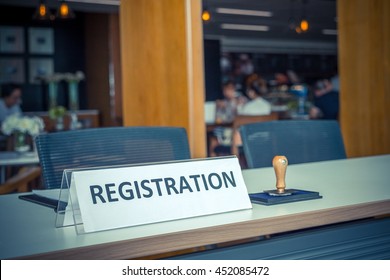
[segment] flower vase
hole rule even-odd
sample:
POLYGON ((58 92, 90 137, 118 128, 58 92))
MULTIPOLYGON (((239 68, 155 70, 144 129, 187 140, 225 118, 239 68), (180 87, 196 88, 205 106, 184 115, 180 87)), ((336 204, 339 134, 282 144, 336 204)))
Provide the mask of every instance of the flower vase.
POLYGON ((57 92, 58 86, 57 82, 52 81, 48 83, 49 95, 49 110, 56 107, 57 105, 57 92))
POLYGON ((64 130, 64 118, 62 117, 58 117, 57 116, 55 125, 56 131, 60 131, 64 130))
POLYGON ((70 107, 70 111, 74 112, 75 111, 79 110, 79 105, 78 86, 78 82, 76 81, 69 81, 68 84, 69 101, 70 107))
POLYGON ((24 132, 17 131, 15 132, 14 133, 14 151, 22 153, 30 151, 30 146, 28 142, 28 134, 24 132))
POLYGON ((70 130, 74 130, 79 128, 79 124, 77 115, 74 110, 72 113, 71 111, 70 117, 71 121, 70 122, 69 128, 70 130))

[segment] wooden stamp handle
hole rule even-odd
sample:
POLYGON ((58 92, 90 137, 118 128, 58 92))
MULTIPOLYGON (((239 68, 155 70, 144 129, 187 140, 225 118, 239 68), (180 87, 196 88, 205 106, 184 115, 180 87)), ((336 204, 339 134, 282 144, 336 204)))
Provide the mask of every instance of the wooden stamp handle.
POLYGON ((284 193, 286 187, 285 178, 286 171, 288 163, 288 161, 286 157, 284 156, 275 156, 273 159, 272 163, 275 171, 276 179, 276 184, 277 192, 280 193, 284 193))

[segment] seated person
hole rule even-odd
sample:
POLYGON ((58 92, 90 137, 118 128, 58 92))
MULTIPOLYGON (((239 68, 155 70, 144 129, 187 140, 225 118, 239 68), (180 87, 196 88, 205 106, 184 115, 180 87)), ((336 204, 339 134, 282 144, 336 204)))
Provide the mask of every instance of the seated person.
POLYGON ((338 82, 334 80, 329 80, 325 79, 317 82, 315 93, 314 106, 310 110, 310 117, 313 119, 333 119, 337 120, 339 112, 339 97, 338 82))
POLYGON ((263 98, 261 97, 261 93, 259 89, 256 85, 251 85, 247 90, 247 96, 249 97, 250 101, 244 104, 240 105, 237 109, 237 113, 240 115, 266 115, 271 114, 271 104, 263 98))
POLYGON ((20 114, 21 110, 19 105, 21 100, 21 89, 18 85, 9 83, 10 84, 5 84, 1 85, 0 111, 0 150, 7 150, 7 137, 1 133, 1 125, 5 119, 9 116, 17 113, 20 114))
POLYGON ((233 121, 237 111, 237 107, 243 104, 247 101, 245 97, 242 96, 237 93, 235 85, 233 81, 228 81, 223 84, 223 93, 224 99, 216 101, 216 123, 229 123, 233 121))
POLYGON ((22 112, 20 107, 21 99, 21 87, 15 84, 4 84, 1 86, 1 90, 0 107, 0 123, 1 123, 9 116, 13 114, 18 113, 20 114, 22 112))
MULTIPOLYGON (((237 107, 237 111, 238 115, 258 116, 263 115, 267 115, 271 114, 271 104, 267 101, 261 97, 261 93, 259 88, 256 83, 255 83, 247 87, 247 96, 249 97, 250 101, 240 105, 237 107)), ((214 153, 218 155, 229 154, 235 154, 238 156, 240 155, 238 148, 242 143, 240 135, 238 130, 233 130, 233 128, 229 128, 229 131, 225 128, 222 135, 219 135, 218 139, 219 145, 214 148, 214 153), (235 147, 232 147, 232 143, 234 143, 235 147)))
MULTIPOLYGON (((233 122, 237 111, 237 107, 245 103, 247 99, 236 92, 236 87, 234 82, 229 80, 223 84, 223 93, 224 99, 216 101, 216 116, 215 123, 220 124, 226 123, 228 124, 233 122)), ((214 150, 221 142, 228 143, 225 141, 230 141, 231 129, 226 127, 216 127, 209 138, 209 144, 208 142, 209 150, 209 156, 215 156, 217 155, 214 150)))

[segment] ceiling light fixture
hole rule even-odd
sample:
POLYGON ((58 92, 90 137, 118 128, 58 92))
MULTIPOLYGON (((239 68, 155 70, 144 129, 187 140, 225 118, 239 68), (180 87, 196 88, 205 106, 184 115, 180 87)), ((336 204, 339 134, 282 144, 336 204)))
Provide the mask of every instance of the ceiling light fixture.
POLYGON ((306 19, 302 19, 300 23, 300 27, 303 32, 306 32, 309 28, 309 24, 307 20, 306 19))
POLYGON ((209 22, 211 19, 211 14, 207 7, 208 7, 207 4, 207 0, 204 1, 204 6, 201 17, 204 23, 205 22, 209 22))
POLYGON ((226 24, 221 24, 221 28, 224 29, 240 30, 253 31, 269 31, 269 26, 261 25, 253 25, 235 24, 228 24, 224 23, 226 24))
POLYGON ((75 14, 74 13, 67 3, 63 0, 61 2, 60 0, 60 5, 57 11, 56 18, 63 19, 71 19, 75 18, 75 14))
POLYGON ((202 13, 202 20, 206 22, 210 21, 211 19, 211 13, 207 10, 209 9, 205 8, 202 13))
POLYGON ((306 8, 307 0, 303 0, 302 3, 303 1, 303 14, 302 19, 300 23, 300 28, 302 32, 307 32, 309 28, 309 23, 306 18, 306 8))
POLYGON ((269 11, 253 10, 235 9, 225 8, 218 8, 217 7, 216 12, 222 14, 243 15, 250 16, 269 17, 272 17, 273 13, 269 11))
POLYGON ((55 17, 51 14, 50 10, 46 4, 47 3, 43 0, 40 0, 38 7, 36 9, 34 14, 33 15, 33 19, 36 20, 53 20, 54 18, 55 17))
POLYGON ((46 4, 46 0, 40 0, 33 17, 34 20, 39 20, 43 21, 46 20, 63 19, 61 20, 71 19, 75 18, 75 14, 66 2, 65 0, 60 0, 60 4, 58 8, 55 16, 51 13, 49 8, 46 4))

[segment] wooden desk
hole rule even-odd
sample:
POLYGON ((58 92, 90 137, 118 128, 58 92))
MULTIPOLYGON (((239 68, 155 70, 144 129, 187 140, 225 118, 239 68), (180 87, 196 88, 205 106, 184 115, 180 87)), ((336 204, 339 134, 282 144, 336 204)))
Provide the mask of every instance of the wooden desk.
POLYGON ((14 152, 8 151, 10 152, 0 152, 0 183, 3 183, 5 180, 5 168, 8 166, 16 166, 31 165, 38 164, 39 162, 38 154, 36 152, 32 152, 22 153, 14 152))
MULTIPOLYGON (((286 182, 288 187, 307 189, 318 191, 323 195, 323 199, 270 206, 253 205, 253 209, 140 226, 81 235, 77 235, 74 227, 54 228, 55 214, 53 210, 18 199, 17 195, 5 195, 0 197, 0 223, 4 226, 0 233, 0 258, 89 259, 127 259, 145 257, 151 255, 200 246, 271 234, 275 234, 367 218, 390 213, 390 175, 388 171, 390 164, 390 155, 294 165, 288 166, 286 182)), ((243 174, 249 192, 256 192, 273 187, 275 183, 274 172, 272 168, 245 170, 243 174)))

